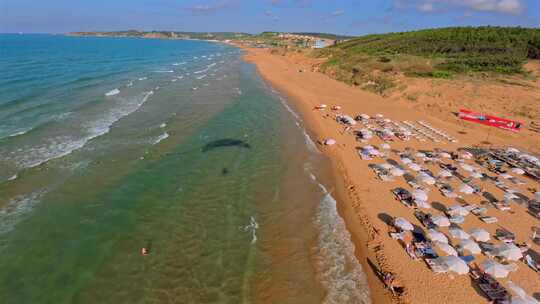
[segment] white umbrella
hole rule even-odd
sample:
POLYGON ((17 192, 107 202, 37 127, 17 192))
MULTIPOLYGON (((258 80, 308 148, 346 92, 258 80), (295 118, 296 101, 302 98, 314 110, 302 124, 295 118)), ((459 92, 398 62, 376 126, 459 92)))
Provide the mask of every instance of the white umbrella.
POLYGON ((422 158, 426 157, 426 154, 421 152, 418 152, 414 155, 417 157, 422 158))
POLYGON ((486 242, 490 240, 490 236, 489 232, 483 229, 479 228, 475 228, 471 230, 470 229, 469 233, 474 240, 482 242, 486 242))
POLYGON ((516 246, 512 243, 508 244, 509 243, 504 243, 495 249, 495 255, 499 257, 503 258, 507 260, 516 261, 522 258, 523 256, 521 250, 516 246))
POLYGON ((408 164, 412 163, 412 160, 408 158, 401 158, 401 162, 404 164, 408 164))
POLYGON ((391 149, 391 146, 387 143, 382 143, 381 146, 382 149, 387 150, 391 149))
POLYGON ((474 189, 470 186, 466 184, 462 184, 459 188, 459 190, 461 193, 470 194, 474 193, 474 189))
POLYGON ((439 155, 440 157, 447 158, 447 159, 451 158, 451 155, 449 153, 445 152, 441 152, 439 155))
POLYGON ((428 196, 426 192, 422 190, 418 189, 417 189, 413 191, 412 196, 415 200, 422 201, 426 201, 428 200, 428 196))
POLYGON ((324 142, 325 145, 334 145, 336 144, 336 140, 332 139, 326 139, 324 142))
POLYGON ((474 241, 470 239, 464 239, 466 240, 461 240, 459 244, 461 248, 468 251, 474 255, 479 254, 481 253, 481 249, 478 244, 474 241))
POLYGON ((415 200, 415 202, 418 208, 429 209, 431 209, 432 208, 430 204, 425 201, 419 200, 415 200))
POLYGON ((463 260, 458 257, 454 256, 448 256, 444 257, 440 257, 436 259, 437 263, 444 265, 448 268, 448 270, 456 273, 461 275, 463 274, 467 274, 469 271, 469 266, 463 260))
POLYGON ((456 250, 450 245, 448 243, 442 242, 434 242, 435 245, 442 251, 448 255, 455 256, 457 256, 458 255, 456 250))
POLYGON ((388 163, 384 163, 379 166, 383 168, 383 169, 390 170, 396 167, 394 167, 394 166, 388 163))
POLYGON ((505 192, 504 197, 503 195, 503 200, 507 202, 512 200, 513 199, 519 198, 514 194, 509 192, 505 192))
POLYGON ((450 228, 449 231, 450 236, 453 238, 462 240, 471 238, 470 237, 470 235, 461 229, 457 228, 450 228))
POLYGON ((472 172, 475 171, 475 168, 470 165, 463 163, 465 164, 461 164, 461 166, 464 170, 468 172, 472 172))
POLYGON ((436 180, 428 174, 423 172, 421 172, 418 176, 417 178, 422 182, 429 185, 434 185, 436 182, 436 180))
POLYGON ((443 216, 433 216, 431 219, 434 224, 440 227, 446 227, 450 226, 450 222, 447 217, 443 216))
POLYGON ((451 177, 452 175, 452 173, 450 171, 446 170, 442 169, 444 170, 439 171, 438 176, 443 177, 451 177))
POLYGON ((508 288, 517 296, 512 298, 512 304, 538 304, 538 301, 534 298, 528 295, 526 291, 522 288, 511 281, 508 281, 508 288))
POLYGON ((446 236, 442 233, 434 229, 429 229, 427 234, 430 240, 434 241, 432 242, 437 242, 448 243, 448 240, 446 236))
POLYGON ((408 163, 408 167, 412 170, 414 171, 418 171, 422 170, 421 166, 415 163, 410 163, 409 165, 408 163))
POLYGON ((534 194, 534 200, 540 201, 540 191, 536 192, 534 194))
POLYGON ((470 159, 474 156, 470 153, 468 152, 464 152, 461 154, 461 158, 466 159, 470 159))
POLYGON ((483 176, 480 172, 474 171, 475 172, 471 172, 470 177, 479 179, 480 178, 484 177, 483 176))
POLYGON ((508 147, 506 151, 510 153, 519 153, 521 152, 517 149, 512 147, 508 147))
POLYGON ((499 263, 492 260, 487 260, 480 264, 480 265, 483 270, 488 274, 496 278, 503 278, 507 277, 510 271, 510 269, 504 265, 499 263))
POLYGON ((404 171, 398 168, 393 168, 390 170, 390 174, 394 176, 402 176, 406 173, 404 171))
POLYGON ((515 174, 521 175, 525 174, 525 171, 523 169, 519 168, 513 168, 512 167, 511 172, 515 174))
POLYGON ((467 209, 460 205, 454 205, 454 206, 449 207, 447 212, 451 215, 467 216, 469 213, 469 211, 467 209))
POLYGON ((512 175, 505 173, 504 173, 499 176, 505 179, 509 179, 513 177, 512 175))
POLYGON ((359 115, 361 119, 368 120, 370 119, 370 116, 366 114, 361 114, 359 115))
POLYGON ((410 231, 414 230, 414 228, 412 224, 404 218, 398 217, 394 219, 394 226, 402 230, 406 231, 410 231))

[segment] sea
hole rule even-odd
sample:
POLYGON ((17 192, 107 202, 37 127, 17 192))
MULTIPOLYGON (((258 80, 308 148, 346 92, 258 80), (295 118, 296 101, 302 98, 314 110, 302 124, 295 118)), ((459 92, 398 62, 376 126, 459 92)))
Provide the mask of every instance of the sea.
POLYGON ((259 77, 254 66, 243 61, 241 50, 225 44, 205 41, 1 34, 0 39, 0 303, 370 303, 370 293, 350 236, 337 210, 329 164, 308 135, 302 120, 287 101, 259 77), (143 247, 149 251, 148 255, 140 254, 143 247))

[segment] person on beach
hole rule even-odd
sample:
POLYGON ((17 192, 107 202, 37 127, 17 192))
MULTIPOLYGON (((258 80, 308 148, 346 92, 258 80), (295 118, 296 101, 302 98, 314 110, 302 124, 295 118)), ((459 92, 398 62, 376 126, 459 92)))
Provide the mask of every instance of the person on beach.
POLYGON ((149 251, 146 247, 142 247, 141 251, 141 255, 145 256, 149 255, 149 251))
POLYGON ((394 276, 390 273, 385 273, 383 276, 383 278, 384 282, 388 289, 390 289, 390 290, 394 296, 396 295, 394 287, 394 276))

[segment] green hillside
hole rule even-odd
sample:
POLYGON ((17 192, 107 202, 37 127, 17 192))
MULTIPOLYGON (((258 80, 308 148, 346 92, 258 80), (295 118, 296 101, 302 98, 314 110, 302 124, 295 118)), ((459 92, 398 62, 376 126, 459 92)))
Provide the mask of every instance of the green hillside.
POLYGON ((510 74, 521 73, 523 64, 529 59, 540 59, 540 29, 492 27, 457 27, 453 28, 432 29, 409 32, 369 35, 355 38, 316 52, 315 56, 329 58, 321 67, 321 70, 340 80, 357 85, 369 82, 375 92, 382 93, 392 86, 392 74, 401 73, 410 76, 417 76, 443 78, 449 78, 456 74, 480 72, 488 72, 510 74))

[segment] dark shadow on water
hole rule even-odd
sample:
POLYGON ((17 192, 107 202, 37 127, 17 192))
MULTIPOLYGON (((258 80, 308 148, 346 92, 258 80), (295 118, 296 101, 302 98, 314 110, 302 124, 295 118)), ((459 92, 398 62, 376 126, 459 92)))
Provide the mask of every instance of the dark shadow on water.
POLYGON ((229 174, 229 172, 228 168, 223 168, 222 171, 222 175, 224 175, 224 176, 229 174))
POLYGON ((202 151, 203 153, 208 152, 215 149, 229 147, 238 147, 242 148, 251 149, 251 148, 250 144, 242 140, 236 139, 224 138, 226 139, 221 139, 213 141, 209 143, 202 147, 202 151))

